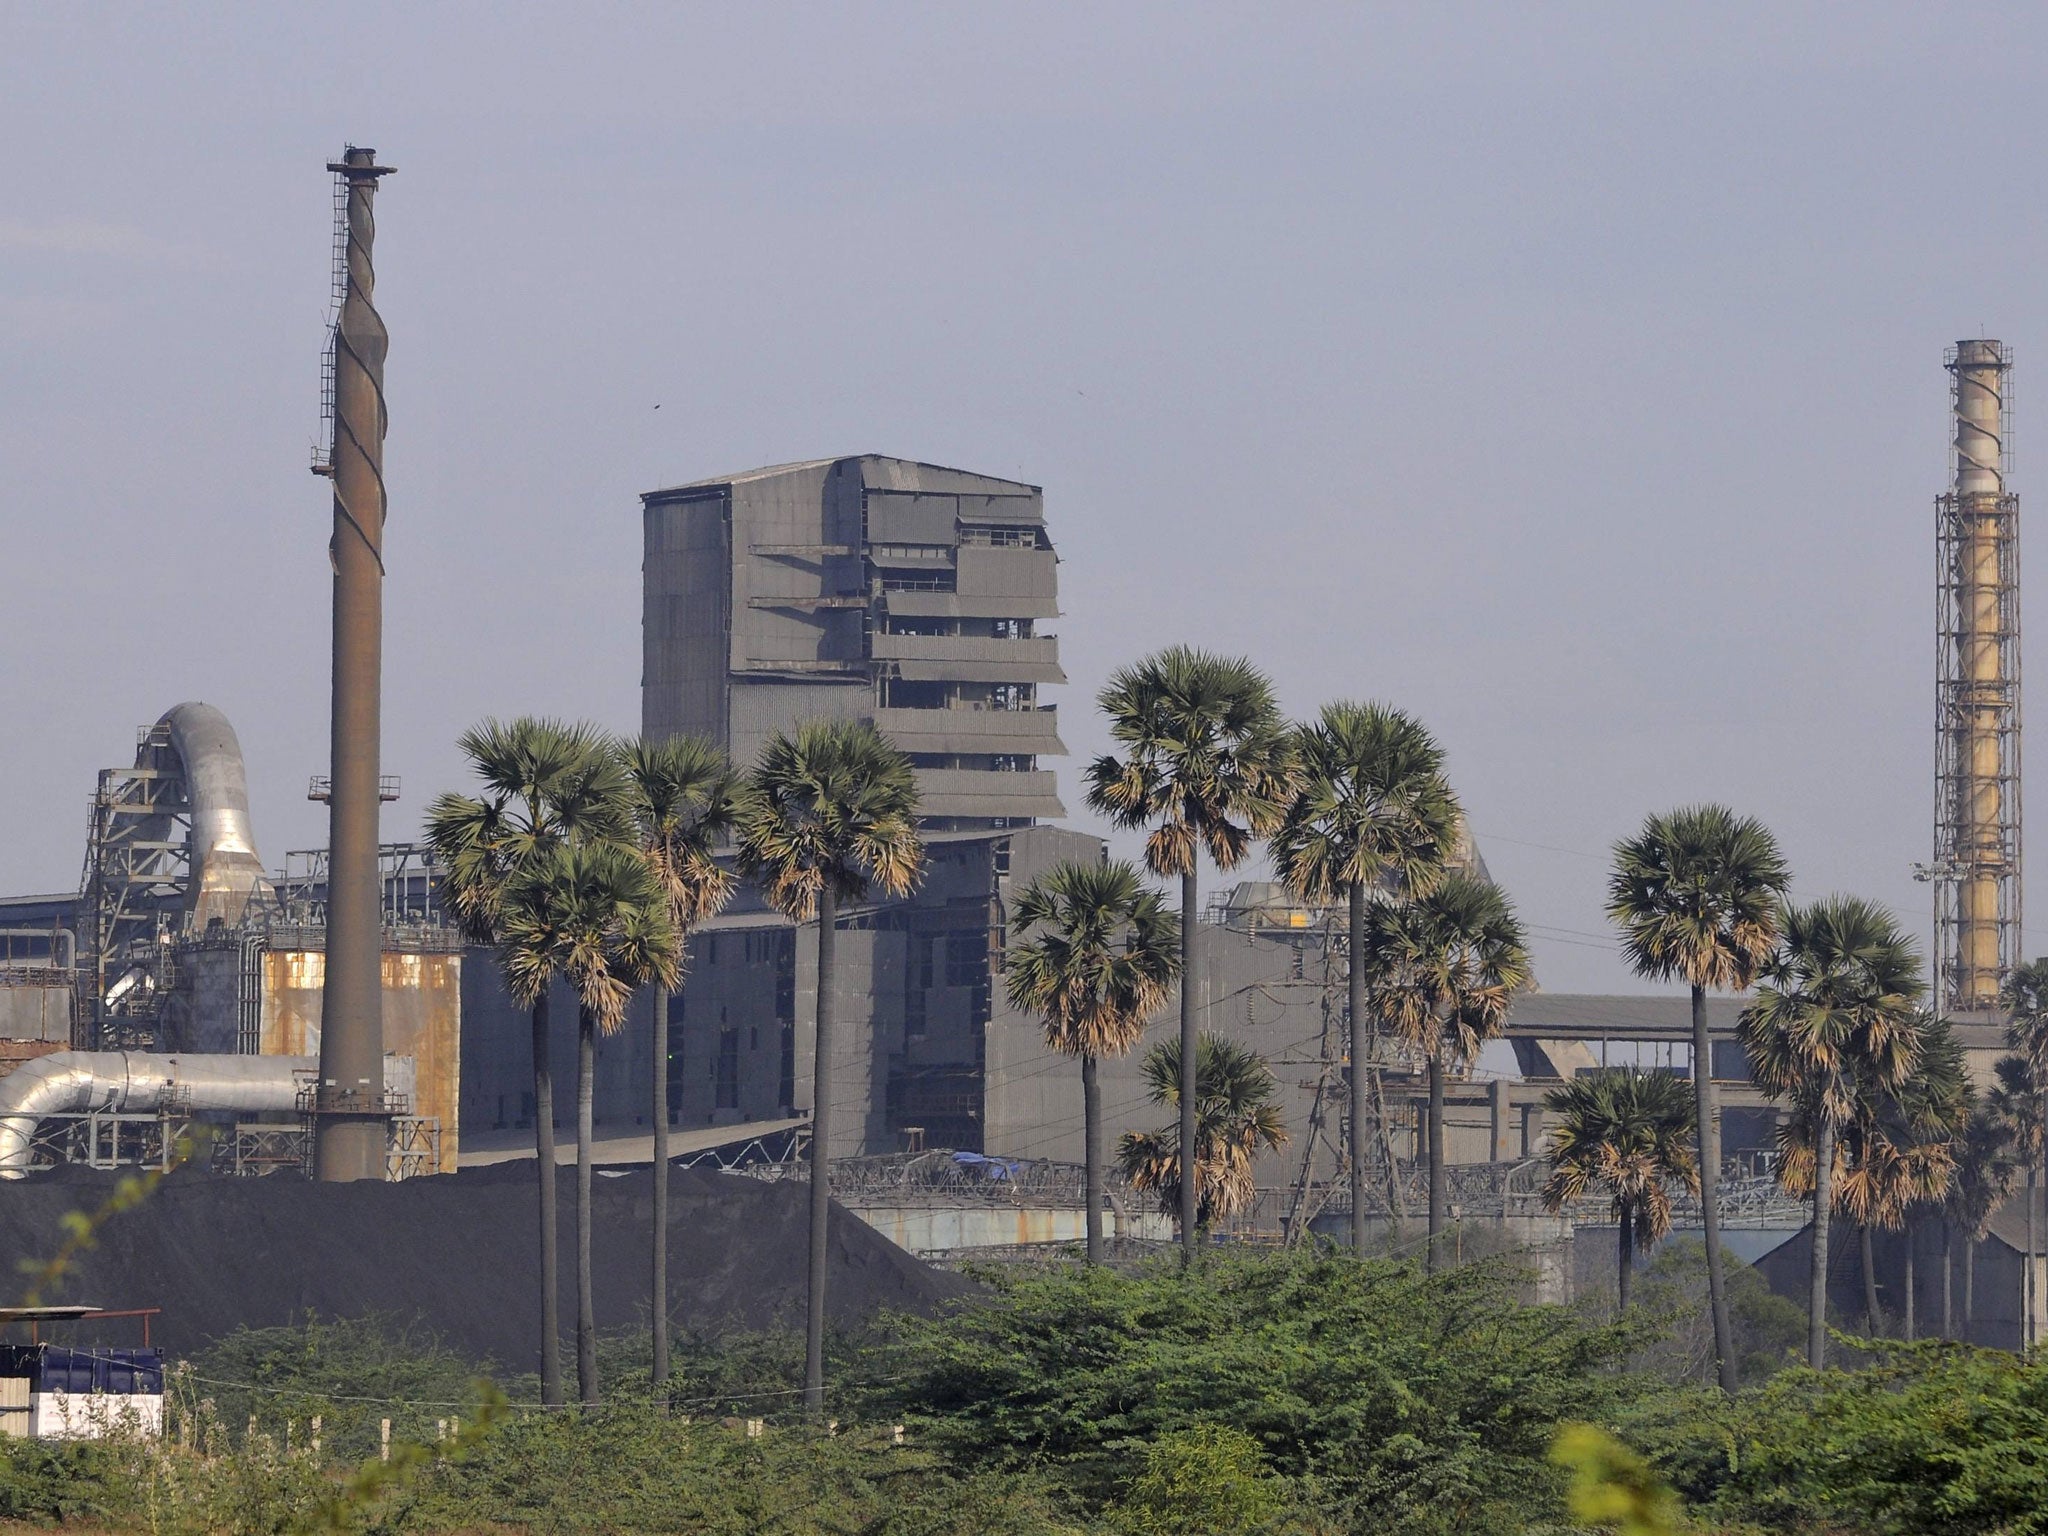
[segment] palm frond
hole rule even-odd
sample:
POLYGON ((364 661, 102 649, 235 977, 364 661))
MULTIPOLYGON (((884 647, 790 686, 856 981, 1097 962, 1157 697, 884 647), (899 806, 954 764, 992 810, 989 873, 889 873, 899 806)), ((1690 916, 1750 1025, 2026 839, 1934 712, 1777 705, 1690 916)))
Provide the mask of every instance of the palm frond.
POLYGON ((1778 938, 1779 908, 1790 874, 1774 837, 1761 822, 1706 803, 1650 817, 1636 835, 1617 844, 1608 893, 1608 915, 1620 930, 1626 956, 1639 975, 1658 980, 1680 979, 1710 991, 1747 990, 1770 956, 1778 938))
POLYGON ((1531 982, 1531 972, 1524 931, 1505 895, 1489 881, 1465 870, 1440 877, 1427 891, 1399 900, 1380 902, 1369 908, 1357 963, 1365 968, 1367 997, 1375 1019, 1399 1037, 1448 1062, 1466 1062, 1504 1027, 1513 996, 1531 982))
POLYGON ((804 723, 792 734, 774 734, 737 791, 738 859, 742 871, 759 880, 770 903, 799 923, 815 918, 819 896, 829 887, 839 898, 861 899, 872 885, 895 897, 910 893, 921 876, 925 856, 917 825, 918 795, 909 759, 867 722, 828 720, 804 723))
MULTIPOLYGON (((1255 1194, 1254 1169, 1258 1153, 1283 1147, 1290 1138, 1275 1100, 1278 1088, 1269 1066, 1254 1050, 1221 1036, 1205 1033, 1198 1037, 1196 1067, 1198 1223, 1205 1227, 1245 1209, 1255 1194)), ((1153 1194, 1167 1215, 1179 1210, 1178 1129, 1172 1126, 1148 1133, 1126 1133, 1119 1145, 1119 1162, 1135 1187, 1153 1194)), ((1154 1102, 1177 1110, 1179 1099, 1179 1039, 1169 1038, 1154 1046, 1141 1061, 1141 1072, 1154 1102)))
POLYGON ((1146 861, 1155 874, 1175 877, 1191 870, 1202 851, 1224 871, 1242 863, 1254 839, 1273 835, 1280 827, 1293 800, 1297 778, 1294 738, 1280 715, 1267 677, 1248 661, 1176 645, 1116 673, 1098 698, 1120 751, 1097 758, 1084 773, 1089 806, 1121 827, 1150 827, 1146 861))
POLYGON ((1031 881, 1012 905, 1012 938, 1005 957, 1007 992, 1013 1008, 1042 1017, 1049 1046, 1064 1053, 1102 1057, 1122 1056, 1135 1046, 1147 1021, 1164 1006, 1180 968, 1179 923, 1129 863, 1064 862, 1031 881))
POLYGON ((1636 1216, 1640 1237, 1652 1243, 1669 1231, 1671 1184, 1697 1195, 1700 1177, 1692 1142, 1696 1121, 1690 1083, 1671 1074, 1640 1071, 1632 1067, 1605 1070, 1572 1080, 1546 1097, 1546 1107, 1557 1117, 1548 1152, 1552 1170, 1543 1192, 1547 1208, 1557 1211, 1597 1190, 1606 1192, 1617 1221, 1626 1211, 1636 1216))
POLYGON ((1418 720, 1386 705, 1340 702, 1325 706, 1317 723, 1296 730, 1294 755, 1299 766, 1299 786, 1272 841, 1276 872, 1303 900, 1328 904, 1344 897, 1356 886, 1420 893, 1438 878, 1457 849, 1463 816, 1444 772, 1442 750, 1418 720))

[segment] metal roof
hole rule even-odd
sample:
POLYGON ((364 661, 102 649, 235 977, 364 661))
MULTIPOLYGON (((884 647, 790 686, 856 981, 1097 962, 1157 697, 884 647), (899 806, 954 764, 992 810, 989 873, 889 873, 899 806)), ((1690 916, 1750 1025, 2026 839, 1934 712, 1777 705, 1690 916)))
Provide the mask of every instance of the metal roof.
POLYGON ((782 475, 812 471, 844 462, 884 463, 968 478, 992 485, 1013 487, 1020 492, 1040 493, 1042 487, 1023 482, 1010 481, 973 471, 875 453, 863 453, 813 459, 760 467, 731 474, 715 475, 643 493, 643 502, 690 491, 714 489, 782 475))
MULTIPOLYGON (((1995 1236, 2017 1253, 2025 1254, 2028 1249, 2028 1213, 2029 1191, 2023 1186, 2007 1198, 1992 1215, 1988 1228, 1990 1235, 1995 1236)), ((2048 1190, 2037 1186, 2031 1195, 2034 1204, 2035 1218, 2033 1236, 2034 1251, 2039 1254, 2048 1243, 2048 1212, 2044 1212, 2043 1202, 2048 1196, 2048 1190)))
POLYGON ((0 1308, 0 1323, 25 1322, 75 1321, 102 1315, 105 1309, 89 1304, 71 1304, 0 1308))
MULTIPOLYGON (((801 1115, 772 1121, 746 1122, 686 1130, 672 1130, 669 1139, 670 1159, 737 1144, 809 1126, 810 1116, 801 1115)), ((458 1155, 458 1165, 464 1168, 488 1166, 535 1157, 532 1131, 473 1133, 464 1137, 464 1149, 458 1155)), ((593 1139, 592 1163, 610 1166, 652 1163, 654 1157, 652 1133, 642 1136, 593 1139)), ((575 1162, 576 1150, 573 1140, 556 1144, 557 1164, 566 1165, 575 1162)))
MULTIPOLYGON (((1532 992, 1516 997, 1510 1009, 1507 1025, 1508 1033, 1533 1038, 1570 1038, 1651 1039, 1688 1038, 1692 1027, 1689 995, 1611 995, 1532 992)), ((1731 1035, 1748 996, 1708 996, 1706 1003, 1710 1031, 1717 1035, 1731 1035)))
POLYGON ((827 467, 847 457, 861 457, 856 455, 828 457, 761 467, 732 474, 716 475, 643 493, 643 500, 657 498, 678 492, 722 487, 785 474, 804 472, 827 467))

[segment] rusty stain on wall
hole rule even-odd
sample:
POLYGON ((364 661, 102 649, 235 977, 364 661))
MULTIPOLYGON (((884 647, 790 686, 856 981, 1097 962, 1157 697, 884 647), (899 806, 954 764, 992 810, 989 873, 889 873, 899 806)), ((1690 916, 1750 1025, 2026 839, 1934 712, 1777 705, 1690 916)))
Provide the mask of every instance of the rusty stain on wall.
MULTIPOLYGON (((381 973, 384 1051, 414 1058, 417 1083, 413 1114, 438 1119, 441 1128, 439 1172, 454 1172, 459 1148, 458 1112, 460 1069, 460 955, 384 952, 381 973)), ((264 1054, 318 1055, 326 955, 316 950, 272 950, 265 952, 260 1046, 264 1054)))

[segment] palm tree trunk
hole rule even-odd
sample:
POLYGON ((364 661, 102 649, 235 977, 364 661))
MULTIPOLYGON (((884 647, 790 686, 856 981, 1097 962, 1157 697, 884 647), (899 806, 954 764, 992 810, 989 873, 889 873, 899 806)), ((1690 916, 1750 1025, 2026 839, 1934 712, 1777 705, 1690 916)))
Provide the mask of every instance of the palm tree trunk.
POLYGON ((1618 1312, 1625 1313, 1631 1304, 1632 1276, 1635 1265, 1634 1242, 1634 1214, 1632 1205, 1625 1199, 1621 1205, 1618 1236, 1618 1312))
POLYGON ((1365 968, 1361 962, 1366 910, 1366 893, 1362 883, 1354 881, 1348 893, 1348 983, 1350 1122, 1349 1148, 1350 1222, 1351 1249, 1354 1257, 1363 1257, 1366 1246, 1366 1188, 1369 1102, 1368 1093, 1366 986, 1365 968))
POLYGON ((1878 1329, 1878 1315, 1879 1303, 1875 1269, 1874 1236, 1869 1222, 1859 1223, 1859 1258, 1864 1294, 1864 1324, 1866 1337, 1875 1337, 1878 1329))
POLYGON ((2022 1279, 2022 1314, 2020 1336, 2022 1353, 2031 1350, 2035 1342, 2034 1336, 2036 1267, 2036 1198, 2037 1176, 2036 1169, 2029 1165, 2025 1189, 2026 1209, 2025 1237, 2026 1249, 2022 1279))
POLYGON ((670 1372, 670 1352, 667 1262, 669 1195, 668 1022, 672 996, 667 989, 656 987, 651 1080, 653 1123, 652 1242, 651 1264, 652 1381, 657 1401, 657 1411, 665 1415, 668 1405, 666 1386, 670 1372))
POLYGON ((594 1061, 597 1027, 596 1016, 589 1008, 580 1008, 578 1034, 576 1215, 577 1232, 577 1368, 580 1400, 587 1406, 596 1407, 600 1401, 597 1366, 592 1264, 592 1214, 594 1061))
POLYGON ((1974 1285, 1976 1249, 1979 1241, 1972 1235, 1966 1234, 1963 1245, 1962 1333, 1965 1342, 1974 1342, 1974 1285))
POLYGON ((1447 1212, 1446 1173, 1444 1159, 1444 1071, 1440 1049, 1433 1049, 1429 1055, 1427 1072, 1428 1098, 1427 1151, 1429 1187, 1428 1233, 1426 1267, 1432 1274, 1440 1267, 1442 1235, 1445 1229, 1447 1212))
POLYGON ((1909 1217, 1902 1229, 1904 1270, 1903 1325, 1904 1338, 1910 1342, 1916 1338, 1917 1328, 1915 1287, 1916 1273, 1914 1230, 1909 1217))
POLYGON ((1942 1282, 1941 1337, 1951 1339, 1955 1338, 1954 1279, 1953 1246, 1954 1231, 1952 1222, 1945 1217, 1941 1224, 1942 1247, 1942 1282))
POLYGON ((1834 1128, 1831 1118, 1824 1109, 1817 1113, 1816 1180, 1813 1197, 1812 1244, 1809 1305, 1808 1362, 1817 1371, 1825 1366, 1826 1344, 1828 1254, 1833 1178, 1834 1128))
POLYGON ((1104 1198, 1103 1150, 1101 1143, 1101 1109, 1097 1058, 1084 1052, 1082 1059, 1084 1114, 1084 1185, 1086 1212, 1085 1238, 1087 1262, 1092 1265, 1100 1263, 1102 1244, 1102 1209, 1104 1198))
POLYGON ((545 988, 531 1009, 532 1057, 540 1238, 542 1403, 557 1408, 564 1403, 559 1318, 558 1194, 553 1115, 549 997, 545 988))
POLYGON ((1391 1235, 1396 1248, 1403 1241, 1406 1213, 1401 1177, 1401 1161, 1396 1152, 1385 1099, 1384 1081, 1378 1056, 1378 1037, 1376 1031, 1368 1036, 1367 1045, 1373 1056, 1368 1069, 1372 1102, 1371 1110, 1375 1136, 1383 1158, 1391 1222, 1391 1235))
POLYGON ((1198 1048, 1196 997, 1199 981, 1196 968, 1198 919, 1196 859, 1191 854, 1189 866, 1181 875, 1181 898, 1180 1061, 1178 1160, 1182 1259, 1193 1260, 1198 1236, 1197 1058, 1198 1048))
POLYGON ((1691 988, 1691 1012, 1698 1163, 1710 1309, 1719 1383, 1723 1392, 1732 1395, 1737 1387, 1737 1372, 1725 1280, 1717 1195, 1720 1158, 1720 1142, 1705 989, 1697 984, 1691 988))
POLYGON ((819 895, 818 912, 816 1020, 810 1170, 808 1281, 806 1329, 805 1401, 808 1413, 821 1416, 824 1408, 823 1351, 826 1309, 829 1215, 830 1130, 834 1001, 832 987, 836 945, 836 894, 828 883, 819 895))
POLYGON ((2022 1349, 2029 1351, 2039 1342, 2035 1325, 2040 1305, 2039 1291, 2040 1277, 2035 1257, 2038 1246, 2036 1239, 2036 1175, 2044 1168, 2048 1168, 2048 1090, 2037 1095, 2035 1106, 2035 1132, 2041 1139, 2034 1165, 2029 1168, 2027 1198, 2027 1253, 2023 1291, 2025 1297, 2022 1336, 2022 1349))

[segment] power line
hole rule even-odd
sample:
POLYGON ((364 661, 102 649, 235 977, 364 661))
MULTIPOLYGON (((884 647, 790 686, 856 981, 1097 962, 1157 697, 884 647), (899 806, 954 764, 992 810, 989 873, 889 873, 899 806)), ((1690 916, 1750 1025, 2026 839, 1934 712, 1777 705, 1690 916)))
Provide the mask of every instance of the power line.
POLYGON ((1502 842, 1587 859, 1605 864, 1610 855, 1592 853, 1588 851, 1511 837, 1502 834, 1481 831, 1475 828, 1474 835, 1490 842, 1502 842))

